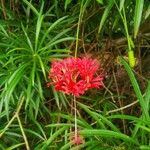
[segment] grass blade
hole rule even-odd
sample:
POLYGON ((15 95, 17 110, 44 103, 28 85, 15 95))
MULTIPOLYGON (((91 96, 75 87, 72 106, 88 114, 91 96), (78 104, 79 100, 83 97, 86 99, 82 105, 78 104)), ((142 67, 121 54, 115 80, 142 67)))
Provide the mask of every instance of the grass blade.
POLYGON ((108 138, 112 138, 121 139, 121 140, 135 144, 139 144, 132 138, 131 138, 128 136, 124 134, 116 132, 110 130, 96 129, 84 129, 86 130, 82 130, 81 129, 80 134, 87 137, 92 136, 99 136, 108 138))
POLYGON ((8 118, 9 114, 9 102, 13 92, 14 92, 14 90, 17 85, 21 79, 24 75, 25 69, 26 71, 26 67, 29 65, 27 64, 29 63, 25 64, 18 68, 9 78, 9 81, 8 79, 6 86, 5 84, 5 88, 2 94, 2 98, 3 96, 2 101, 3 101, 5 105, 5 108, 7 116, 8 118))
POLYGON ((50 41, 46 46, 40 49, 40 51, 43 51, 48 49, 52 49, 53 46, 58 44, 62 42, 69 41, 74 41, 76 39, 73 37, 65 37, 67 38, 62 38, 57 40, 53 42, 50 41))
POLYGON ((45 81, 46 79, 46 74, 44 64, 40 56, 38 55, 37 54, 38 61, 39 59, 39 64, 41 68, 45 81))
POLYGON ((150 79, 148 82, 147 90, 146 88, 146 93, 144 97, 145 103, 146 101, 147 110, 149 110, 150 104, 150 79))
POLYGON ((125 0, 121 0, 120 3, 119 10, 121 11, 124 6, 125 0))
POLYGON ((26 31, 24 25, 23 27, 23 23, 22 25, 21 23, 22 29, 26 37, 27 41, 27 42, 29 46, 33 53, 33 48, 32 43, 26 31))
POLYGON ((26 143, 21 143, 14 145, 4 150, 12 150, 17 148, 25 144, 26 143))
POLYGON ((150 3, 145 14, 145 21, 150 15, 150 3))
POLYGON ((57 20, 48 28, 43 36, 39 45, 39 47, 40 49, 45 39, 51 31, 57 27, 57 26, 61 24, 61 22, 67 18, 67 16, 65 16, 57 20))
POLYGON ((58 136, 62 134, 62 132, 63 132, 68 128, 70 127, 67 126, 65 126, 63 127, 58 130, 52 135, 50 137, 47 141, 44 142, 44 146, 40 149, 43 150, 45 150, 51 143, 51 141, 52 143, 54 139, 58 137, 58 136))
POLYGON ((44 18, 44 14, 43 16, 42 13, 44 3, 43 2, 41 8, 38 18, 36 28, 35 42, 35 52, 37 50, 38 42, 40 32, 41 26, 44 18))
POLYGON ((23 0, 24 3, 29 6, 34 13, 38 16, 39 14, 35 7, 29 2, 27 0, 23 0))
POLYGON ((146 119, 149 120, 149 110, 148 110, 145 102, 140 89, 136 79, 133 73, 131 68, 128 64, 124 59, 120 57, 121 63, 122 63, 124 67, 127 72, 133 87, 136 95, 138 99, 141 106, 141 107, 146 119))
POLYGON ((98 33, 100 33, 102 28, 103 27, 106 20, 110 12, 110 11, 114 4, 114 0, 110 0, 107 6, 104 11, 104 13, 100 22, 98 33))
POLYGON ((138 33, 139 27, 141 22, 142 14, 143 10, 144 0, 136 0, 135 12, 134 17, 134 37, 135 39, 138 33))

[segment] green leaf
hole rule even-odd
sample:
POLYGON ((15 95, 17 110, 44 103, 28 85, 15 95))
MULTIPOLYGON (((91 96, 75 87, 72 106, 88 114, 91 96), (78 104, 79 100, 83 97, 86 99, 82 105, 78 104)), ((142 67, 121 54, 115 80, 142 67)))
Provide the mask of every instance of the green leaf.
POLYGON ((103 0, 96 0, 99 4, 103 4, 103 0))
POLYGON ((110 127, 108 128, 110 128, 115 131, 120 132, 116 126, 114 125, 112 125, 114 124, 110 122, 107 118, 103 116, 99 113, 97 113, 93 111, 92 111, 88 108, 89 107, 83 104, 79 103, 78 103, 80 107, 84 109, 92 118, 96 121, 100 128, 106 129, 106 125, 110 127))
POLYGON ((145 21, 150 15, 150 3, 146 11, 145 16, 145 21))
POLYGON ((31 41, 28 35, 24 26, 23 27, 23 23, 22 25, 21 23, 22 29, 26 37, 27 41, 27 42, 29 46, 33 53, 33 46, 31 41))
POLYGON ((147 119, 148 122, 149 118, 149 110, 148 110, 145 102, 143 97, 139 86, 133 72, 131 68, 128 64, 124 59, 120 57, 121 63, 122 63, 124 67, 127 72, 131 82, 136 95, 138 99, 141 106, 141 107, 146 119, 147 119))
POLYGON ((51 41, 44 47, 39 50, 41 51, 45 51, 43 50, 51 49, 54 45, 67 41, 72 40, 72 41, 76 39, 73 37, 65 37, 67 38, 62 38, 55 41, 51 41))
POLYGON ((37 131, 30 129, 24 129, 26 133, 27 132, 31 134, 30 136, 32 137, 35 136, 37 140, 38 137, 39 139, 44 141, 46 139, 40 135, 37 131))
MULTIPOLYGON (((39 41, 41 43, 39 44, 39 48, 41 48, 41 47, 45 39, 46 39, 47 36, 48 36, 48 34, 50 34, 51 31, 52 31, 63 22, 62 21, 64 21, 67 18, 67 16, 65 16, 57 20, 45 32, 42 38, 41 41, 39 41)), ((64 32, 64 31, 63 31, 64 32)), ((64 34, 65 34, 65 33, 64 34)))
POLYGON ((73 0, 65 0, 65 7, 64 5, 65 10, 66 10, 68 6, 72 1, 73 0))
POLYGON ((141 21, 142 17, 143 8, 144 2, 144 0, 136 0, 135 12, 134 17, 134 37, 135 39, 138 33, 141 21))
POLYGON ((40 15, 38 18, 36 29, 35 43, 35 50, 37 50, 38 43, 39 41, 38 42, 40 30, 41 28, 42 22, 44 18, 44 15, 40 15))
MULTIPOLYGON (((75 121, 74 116, 68 115, 61 113, 52 113, 49 115, 53 117, 54 116, 55 116, 66 119, 67 120, 73 122, 75 121)), ((80 126, 84 128, 90 128, 91 129, 92 128, 91 125, 90 125, 84 120, 77 118, 77 122, 78 126, 80 126)))
POLYGON ((6 37, 9 37, 7 32, 1 24, 0 25, 0 29, 4 34, 6 37))
POLYGON ((110 130, 96 129, 84 129, 83 131, 82 129, 79 133, 84 136, 88 137, 93 136, 99 136, 109 138, 114 138, 122 140, 130 143, 137 144, 139 144, 132 138, 131 138, 128 136, 124 134, 116 132, 110 130))
POLYGON ((140 150, 150 150, 150 146, 146 145, 141 145, 140 148, 140 150))
POLYGON ((61 110, 60 107, 60 105, 58 93, 54 88, 52 88, 55 100, 57 105, 60 110, 61 110))
POLYGON ((28 62, 27 64, 24 64, 18 67, 18 69, 12 74, 7 82, 7 84, 4 91, 3 100, 5 104, 5 108, 8 116, 9 108, 8 110, 9 106, 9 102, 10 98, 11 97, 14 90, 17 85, 24 75, 24 73, 26 69, 27 65, 28 67, 28 62))
POLYGON ((100 128, 106 129, 105 125, 103 123, 98 117, 97 115, 93 114, 93 112, 89 110, 87 106, 80 103, 79 102, 79 106, 85 110, 92 118, 96 121, 100 128))
MULTIPOLYGON (((38 132, 39 130, 42 134, 45 140, 46 139, 47 139, 46 135, 41 124, 33 118, 32 119, 33 123, 38 127, 38 132)), ((42 137, 42 139, 43 139, 43 138, 42 137)))
POLYGON ((137 124, 138 127, 150 133, 150 128, 149 128, 145 126, 143 126, 139 124, 138 126, 137 124))
POLYGON ((125 0, 120 0, 120 4, 119 8, 120 12, 124 6, 125 0))
POLYGON ((62 135, 62 131, 63 133, 67 128, 68 130, 69 126, 65 126, 59 129, 52 135, 44 142, 44 146, 40 149, 43 150, 45 150, 47 147, 48 149, 48 147, 54 140, 56 138, 60 135, 62 135))
POLYGON ((29 103, 29 102, 31 99, 33 93, 32 92, 32 80, 31 75, 28 81, 28 85, 26 93, 27 93, 25 107, 26 110, 28 105, 29 103))
POLYGON ((146 105, 148 111, 150 107, 150 81, 149 79, 146 91, 144 98, 146 105))
POLYGON ((107 118, 114 119, 119 119, 123 120, 121 119, 132 121, 138 123, 139 123, 139 122, 143 124, 144 122, 146 125, 147 122, 141 118, 138 118, 134 116, 129 115, 125 115, 121 114, 122 115, 117 114, 119 115, 112 115, 107 118))
POLYGON ((110 0, 104 11, 102 18, 100 22, 98 33, 100 33, 102 28, 103 27, 106 20, 110 12, 110 11, 114 4, 114 0, 110 0))
POLYGON ((51 128, 56 127, 66 126, 73 127, 74 125, 75 124, 64 123, 56 123, 54 124, 50 124, 45 126, 51 128))
POLYGON ((44 76, 45 81, 46 79, 46 74, 44 64, 40 56, 38 55, 36 55, 39 61, 39 64, 41 68, 42 72, 44 76))
POLYGON ((31 4, 31 2, 26 1, 28 0, 23 0, 24 4, 25 2, 27 6, 28 5, 34 13, 38 16, 39 14, 35 7, 31 4))
POLYGON ((17 148, 25 144, 26 143, 20 143, 18 144, 12 145, 12 146, 4 150, 12 150, 17 148))
POLYGON ((36 28, 35 42, 35 51, 37 50, 38 42, 40 41, 38 41, 41 27, 44 17, 44 15, 42 15, 42 12, 44 4, 43 2, 42 4, 38 18, 36 28))

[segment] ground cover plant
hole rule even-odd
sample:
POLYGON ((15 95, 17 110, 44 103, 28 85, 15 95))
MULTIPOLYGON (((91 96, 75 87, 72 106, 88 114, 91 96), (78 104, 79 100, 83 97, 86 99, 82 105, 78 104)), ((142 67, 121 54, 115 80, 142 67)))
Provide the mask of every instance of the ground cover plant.
POLYGON ((20 150, 24 149, 31 150, 77 150, 81 149, 94 150, 128 150, 137 149, 146 150, 150 149, 150 58, 150 4, 149 0, 138 0, 134 1, 128 0, 111 0, 107 1, 101 0, 80 0, 76 1, 70 0, 54 0, 50 1, 46 0, 0 0, 0 7, 1 16, 0 21, 0 150, 20 150))

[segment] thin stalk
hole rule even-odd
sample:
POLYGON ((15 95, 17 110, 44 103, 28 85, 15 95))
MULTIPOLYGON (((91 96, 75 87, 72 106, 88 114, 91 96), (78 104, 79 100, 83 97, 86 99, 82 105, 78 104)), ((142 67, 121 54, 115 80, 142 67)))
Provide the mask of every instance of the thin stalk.
POLYGON ((1 0, 1 4, 3 15, 5 20, 7 20, 6 9, 5 10, 5 6, 4 2, 5 4, 4 0, 1 0))
POLYGON ((78 132, 77 129, 77 108, 76 101, 76 97, 74 95, 73 99, 74 103, 74 115, 75 119, 74 117, 75 121, 74 119, 75 123, 75 138, 76 138, 78 133, 76 132, 78 132))
POLYGON ((83 0, 82 0, 81 5, 80 11, 79 18, 77 26, 76 40, 75 53, 75 59, 77 56, 78 49, 79 39, 79 34, 81 21, 83 14, 83 0))
POLYGON ((128 44, 128 51, 129 51, 133 50, 131 49, 130 38, 128 30, 126 17, 125 12, 124 5, 123 8, 123 18, 122 18, 124 25, 126 33, 128 44))
MULTIPOLYGON (((114 81, 116 85, 117 94, 118 96, 118 101, 121 108, 122 106, 122 102, 119 95, 120 95, 120 93, 118 87, 117 81, 114 71, 113 72, 114 81)), ((126 133, 126 130, 125 121, 126 120, 122 119, 123 129, 124 129, 124 133, 126 133)), ((122 115, 124 113, 122 109, 121 111, 122 115)))
POLYGON ((128 56, 130 67, 134 67, 135 66, 135 62, 134 51, 132 50, 133 46, 134 48, 133 43, 130 37, 128 29, 126 17, 124 5, 122 9, 123 11, 123 16, 121 12, 122 11, 120 11, 118 6, 116 2, 115 0, 115 2, 116 6, 120 15, 123 22, 124 28, 125 28, 126 36, 128 44, 128 56))
POLYGON ((26 148, 28 150, 30 150, 29 144, 27 138, 23 129, 23 127, 20 119, 18 114, 16 115, 20 128, 21 131, 25 142, 26 148))
POLYGON ((108 111, 107 114, 108 116, 108 114, 116 112, 121 111, 130 107, 138 103, 140 101, 137 100, 123 107, 116 109, 108 111))
POLYGON ((12 118, 5 127, 0 134, 0 139, 9 127, 16 117, 16 112, 12 118))
POLYGON ((11 124, 15 119, 19 113, 21 108, 24 101, 24 96, 23 98, 22 96, 21 101, 13 117, 12 118, 8 123, 0 134, 0 139, 9 127, 11 124))
POLYGON ((125 28, 126 36, 128 44, 128 50, 130 51, 131 50, 130 39, 129 33, 128 30, 126 17, 125 12, 124 5, 122 9, 123 9, 123 16, 119 9, 118 5, 117 4, 115 0, 115 3, 121 18, 123 22, 124 28, 125 28))

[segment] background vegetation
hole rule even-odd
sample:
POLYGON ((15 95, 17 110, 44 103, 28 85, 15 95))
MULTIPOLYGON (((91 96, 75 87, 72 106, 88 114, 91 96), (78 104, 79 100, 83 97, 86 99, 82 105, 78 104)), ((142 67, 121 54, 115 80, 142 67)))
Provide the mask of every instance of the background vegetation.
POLYGON ((0 150, 7 150, 17 149, 46 150, 52 149, 57 150, 75 150, 79 149, 96 150, 126 150, 135 149, 150 150, 150 65, 149 67, 150 60, 150 4, 149 0, 111 0, 107 1, 101 0, 80 0, 76 1, 70 0, 8 0, 0 0, 0 10, 1 14, 0 21, 0 150), (90 56, 98 59, 104 69, 105 75, 104 88, 101 90, 91 90, 84 95, 77 99, 77 120, 79 133, 83 139, 82 144, 75 145, 70 137, 73 135, 74 123, 74 117, 71 97, 58 92, 52 88, 47 88, 46 84, 51 61, 75 55, 80 56, 90 56))

